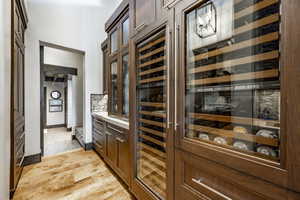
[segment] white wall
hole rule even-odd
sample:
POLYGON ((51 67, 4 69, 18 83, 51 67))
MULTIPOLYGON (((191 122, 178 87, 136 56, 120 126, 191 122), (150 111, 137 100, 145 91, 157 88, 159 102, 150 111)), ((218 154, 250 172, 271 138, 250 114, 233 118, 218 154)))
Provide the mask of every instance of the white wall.
POLYGON ((10 1, 5 1, 1 0, 0 3, 0 53, 1 57, 0 62, 0 115, 0 200, 9 200, 9 194, 10 156, 10 95, 10 79, 11 57, 10 50, 11 52, 10 43, 11 42, 10 35, 10 29, 11 23, 10 19, 11 15, 10 8, 10 1))
POLYGON ((44 49, 44 63, 47 64, 56 65, 66 67, 77 68, 83 68, 83 59, 84 55, 83 54, 75 53, 68 51, 52 48, 46 47, 44 49))
POLYGON ((46 107, 47 111, 46 113, 47 121, 46 119, 47 126, 58 125, 66 124, 65 123, 65 108, 66 104, 65 99, 65 83, 59 82, 45 82, 44 86, 46 86, 47 87, 46 92, 46 107), (50 112, 49 109, 49 100, 52 99, 51 96, 50 97, 52 91, 56 91, 55 90, 59 91, 61 94, 62 95, 60 99, 63 100, 63 111, 61 112, 50 112))
POLYGON ((40 124, 38 119, 40 118, 40 89, 38 84, 40 80, 39 51, 39 41, 42 41, 80 50, 85 52, 83 76, 85 80, 84 85, 84 117, 83 121, 85 136, 85 142, 92 142, 91 125, 90 100, 90 93, 102 93, 102 82, 100 78, 102 73, 102 56, 100 44, 106 38, 106 34, 104 30, 104 26, 105 22, 110 16, 118 5, 121 0, 92 0, 94 1, 80 0, 73 1, 67 0, 44 1, 36 0, 27 0, 28 7, 29 23, 28 29, 25 36, 26 52, 26 69, 25 78, 26 82, 25 95, 27 100, 25 105, 26 117, 26 155, 30 155, 40 153, 40 124), (92 2, 100 2, 91 6, 85 4, 89 4, 92 2))

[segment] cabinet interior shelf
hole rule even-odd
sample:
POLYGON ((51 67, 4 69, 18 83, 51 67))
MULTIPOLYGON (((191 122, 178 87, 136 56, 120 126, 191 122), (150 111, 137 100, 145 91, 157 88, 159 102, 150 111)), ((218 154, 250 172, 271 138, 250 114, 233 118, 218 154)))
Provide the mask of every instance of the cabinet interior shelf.
POLYGON ((204 132, 215 135, 222 136, 228 138, 244 140, 249 142, 253 142, 270 146, 277 147, 279 146, 279 141, 278 139, 268 138, 265 137, 248 134, 243 134, 235 132, 231 130, 228 130, 203 126, 193 124, 189 124, 188 127, 188 129, 196 131, 204 132))
POLYGON ((144 149, 143 148, 148 150, 155 154, 155 155, 160 157, 164 159, 166 159, 166 153, 157 149, 154 148, 141 142, 139 142, 140 148, 140 149, 144 149))
POLYGON ((165 148, 166 146, 167 145, 163 142, 154 138, 141 133, 139 133, 140 138, 141 138, 148 141, 152 142, 160 146, 165 148))
MULTIPOLYGON (((274 40, 278 40, 279 38, 279 33, 277 32, 273 32, 271 33, 254 38, 238 43, 228 46, 214 50, 199 54, 195 56, 190 57, 190 60, 194 60, 190 62, 190 65, 194 63, 195 61, 199 61, 206 58, 220 55, 226 53, 249 47, 261 44, 268 42, 270 42, 274 40)), ((201 72, 202 70, 199 69, 202 67, 199 67, 189 70, 189 73, 194 73, 201 72)), ((208 70, 203 70, 203 71, 207 71, 208 70)), ((256 57, 252 57, 252 59, 254 58, 256 57)))
POLYGON ((145 115, 158 117, 162 118, 166 118, 166 114, 161 112, 156 111, 152 112, 146 111, 139 111, 139 114, 145 115))
POLYGON ((166 124, 165 123, 152 120, 142 119, 138 119, 139 121, 140 122, 151 125, 154 125, 159 127, 166 128, 166 124))
POLYGON ((149 49, 154 46, 160 43, 165 41, 165 36, 161 37, 153 41, 148 43, 148 44, 138 49, 139 53, 140 53, 148 49, 149 49))
POLYGON ((147 79, 140 80, 139 83, 144 84, 145 83, 149 83, 153 82, 162 81, 166 80, 166 76, 158 76, 160 77, 155 77, 147 79))
POLYGON ((166 66, 162 66, 160 67, 152 68, 152 69, 144 71, 139 73, 139 76, 142 76, 150 74, 157 72, 159 72, 163 71, 167 69, 166 66))
POLYGON ((165 51, 165 47, 160 47, 162 48, 158 48, 149 52, 150 53, 147 53, 139 57, 139 60, 142 60, 149 57, 162 52, 165 51))
POLYGON ((150 133, 157 136, 165 138, 166 137, 166 133, 164 132, 159 131, 151 129, 152 128, 148 128, 141 126, 140 125, 139 130, 149 133, 150 133))
POLYGON ((280 128, 280 124, 279 121, 271 120, 266 120, 254 118, 239 117, 233 116, 229 116, 212 114, 192 113, 188 113, 188 116, 195 119, 208 120, 213 121, 226 122, 231 123, 242 124, 246 125, 263 127, 267 128, 278 129, 280 128))
POLYGON ((167 105, 165 103, 155 102, 140 102, 139 104, 142 106, 156 107, 161 108, 163 108, 167 105))
POLYGON ((138 67, 141 68, 147 67, 147 66, 155 64, 161 62, 165 60, 165 56, 164 56, 151 60, 139 65, 138 67))
MULTIPOLYGON (((280 159, 275 157, 269 156, 256 152, 252 151, 248 151, 240 149, 235 148, 232 146, 231 145, 217 144, 218 146, 223 147, 227 149, 234 150, 232 151, 237 151, 251 155, 257 157, 273 161, 277 163, 278 163, 280 159)), ((188 140, 195 141, 203 142, 208 143, 212 145, 216 145, 216 143, 212 141, 203 140, 199 138, 195 138, 191 139, 192 138, 187 138, 188 140)))
POLYGON ((268 60, 275 59, 279 57, 279 53, 277 50, 273 50, 275 51, 272 51, 260 54, 248 56, 246 57, 235 59, 230 60, 222 62, 206 65, 194 68, 189 70, 189 73, 192 74, 214 70, 221 69, 228 69, 234 66, 247 64, 250 63, 259 62, 268 60))
POLYGON ((267 81, 269 82, 264 82, 248 83, 244 83, 240 84, 230 83, 230 85, 217 85, 213 86, 197 87, 191 86, 187 88, 188 92, 194 93, 209 92, 229 91, 251 90, 266 89, 278 89, 280 88, 280 84, 279 81, 267 81))
POLYGON ((279 72, 278 69, 270 69, 272 70, 267 70, 255 72, 245 73, 233 75, 229 75, 218 77, 210 78, 198 79, 192 80, 187 84, 190 86, 203 85, 210 84, 223 83, 235 81, 241 81, 257 79, 271 78, 275 78, 279 76, 279 72))

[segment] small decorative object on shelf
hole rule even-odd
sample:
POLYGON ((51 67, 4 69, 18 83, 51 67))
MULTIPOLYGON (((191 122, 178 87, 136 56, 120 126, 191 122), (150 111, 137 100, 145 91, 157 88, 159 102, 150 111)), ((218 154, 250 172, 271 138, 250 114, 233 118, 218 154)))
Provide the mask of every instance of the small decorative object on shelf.
POLYGON ((233 130, 235 133, 242 134, 247 134, 248 132, 246 128, 245 127, 237 126, 236 127, 235 126, 233 130))
POLYGON ((210 139, 208 134, 203 133, 199 133, 199 137, 198 135, 199 139, 200 139, 209 141, 210 139))
POLYGON ((227 140, 225 138, 221 137, 215 137, 214 140, 215 143, 225 145, 227 144, 227 140))
POLYGON ((257 152, 267 156, 277 157, 277 153, 271 148, 267 146, 260 146, 257 148, 257 152))
POLYGON ((272 139, 278 138, 278 135, 274 132, 269 130, 261 129, 263 130, 259 130, 256 134, 258 136, 260 136, 268 138, 274 138, 272 139))
POLYGON ((242 141, 236 141, 233 143, 233 147, 234 147, 241 150, 250 151, 251 150, 250 145, 249 145, 242 141))

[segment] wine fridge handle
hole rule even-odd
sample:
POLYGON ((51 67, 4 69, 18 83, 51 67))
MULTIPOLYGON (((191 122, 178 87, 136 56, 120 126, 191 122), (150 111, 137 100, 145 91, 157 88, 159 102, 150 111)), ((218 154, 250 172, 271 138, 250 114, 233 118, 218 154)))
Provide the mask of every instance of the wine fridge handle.
POLYGON ((179 126, 178 121, 178 115, 177 117, 178 109, 178 90, 178 67, 179 57, 178 53, 179 45, 178 46, 179 40, 179 34, 180 26, 175 22, 175 53, 174 51, 175 59, 175 64, 174 62, 175 70, 175 76, 174 80, 175 90, 175 112, 174 110, 175 118, 175 128, 174 126, 175 132, 176 132, 179 126))
POLYGON ((203 179, 199 178, 201 179, 198 179, 192 178, 192 181, 197 184, 201 186, 203 188, 221 197, 222 199, 227 200, 233 200, 230 198, 218 191, 203 183, 203 179))

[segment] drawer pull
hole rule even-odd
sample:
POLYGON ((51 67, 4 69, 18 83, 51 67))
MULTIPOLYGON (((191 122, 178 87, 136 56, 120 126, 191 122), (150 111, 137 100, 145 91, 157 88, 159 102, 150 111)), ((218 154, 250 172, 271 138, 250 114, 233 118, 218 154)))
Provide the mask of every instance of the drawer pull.
POLYGON ((204 188, 210 191, 211 192, 216 194, 223 198, 225 200, 232 200, 232 199, 228 197, 216 190, 210 187, 202 182, 204 180, 200 178, 201 179, 198 179, 192 178, 192 181, 204 188))
POLYGON ((111 133, 106 131, 106 135, 111 136, 113 135, 111 133))
POLYGON ((117 129, 110 126, 106 127, 114 131, 119 133, 123 133, 123 131, 117 129))
POLYGON ((125 140, 118 137, 117 136, 116 140, 122 143, 126 142, 125 141, 125 140))

